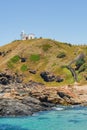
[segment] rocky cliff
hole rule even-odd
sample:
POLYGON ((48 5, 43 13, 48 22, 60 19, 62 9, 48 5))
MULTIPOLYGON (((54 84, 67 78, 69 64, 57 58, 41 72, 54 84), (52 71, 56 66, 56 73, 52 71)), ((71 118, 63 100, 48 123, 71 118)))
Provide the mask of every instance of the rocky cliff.
POLYGON ((85 86, 86 90, 85 89, 80 87, 81 86, 77 86, 77 88, 76 88, 72 86, 56 87, 47 87, 39 83, 38 83, 31 81, 27 84, 26 84, 16 83, 18 82, 11 83, 7 85, 0 85, 0 116, 24 116, 31 115, 36 112, 40 111, 51 110, 54 106, 62 104, 60 105, 86 105, 87 101, 87 86, 85 86), (81 89, 78 89, 79 88, 81 89))

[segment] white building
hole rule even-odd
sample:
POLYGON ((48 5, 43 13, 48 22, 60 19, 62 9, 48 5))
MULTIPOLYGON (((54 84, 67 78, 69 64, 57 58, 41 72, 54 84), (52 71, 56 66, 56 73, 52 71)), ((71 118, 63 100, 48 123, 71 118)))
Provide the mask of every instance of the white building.
POLYGON ((33 34, 25 34, 23 30, 21 33, 21 40, 25 40, 34 39, 35 37, 35 35, 33 34))
POLYGON ((35 35, 33 34, 29 34, 28 37, 28 39, 34 39, 35 37, 35 35))

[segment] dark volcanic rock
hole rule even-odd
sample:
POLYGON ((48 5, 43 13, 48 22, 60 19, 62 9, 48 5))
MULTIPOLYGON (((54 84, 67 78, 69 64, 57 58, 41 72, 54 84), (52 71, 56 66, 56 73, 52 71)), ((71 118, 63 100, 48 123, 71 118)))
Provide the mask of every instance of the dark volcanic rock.
POLYGON ((64 79, 58 76, 56 78, 56 82, 63 82, 64 80, 64 79))
POLYGON ((12 76, 5 73, 0 73, 0 84, 6 85, 9 84, 12 79, 12 76))
POLYGON ((7 52, 3 51, 1 52, 0 50, 0 56, 4 57, 5 56, 10 52, 12 51, 10 50, 6 51, 7 52))
POLYGON ((21 75, 13 74, 15 75, 3 73, 0 73, 0 84, 4 85, 8 85, 8 84, 16 82, 17 83, 22 83, 23 79, 23 76, 21 75))
POLYGON ((12 79, 12 76, 5 73, 0 73, 0 84, 6 85, 9 84, 12 79))
POLYGON ((48 97, 47 96, 43 96, 38 99, 42 102, 48 102, 48 97))
POLYGON ((59 82, 63 82, 64 79, 60 76, 56 76, 53 74, 49 72, 43 71, 45 72, 41 72, 40 76, 45 80, 43 81, 50 82, 54 81, 59 82))
POLYGON ((43 81, 50 82, 55 81, 55 77, 56 79, 55 75, 51 74, 53 73, 45 72, 41 72, 40 76, 45 80, 43 81))
POLYGON ((29 70, 30 73, 35 74, 36 74, 36 70, 29 70))
POLYGON ((9 79, 5 77, 1 77, 3 78, 0 78, 0 84, 6 85, 9 84, 9 79))
POLYGON ((26 62, 27 59, 25 58, 20 58, 21 60, 21 62, 26 62))

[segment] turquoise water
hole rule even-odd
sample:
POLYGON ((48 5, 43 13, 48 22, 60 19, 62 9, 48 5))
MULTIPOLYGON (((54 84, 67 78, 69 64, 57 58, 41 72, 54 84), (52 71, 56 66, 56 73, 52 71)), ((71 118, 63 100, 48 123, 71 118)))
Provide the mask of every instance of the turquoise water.
POLYGON ((73 107, 74 106, 70 107, 63 107, 59 106, 56 108, 53 109, 55 110, 45 112, 41 112, 37 113, 32 116, 26 117, 9 118, 0 118, 0 130, 87 130, 87 107, 79 107, 81 106, 73 107))

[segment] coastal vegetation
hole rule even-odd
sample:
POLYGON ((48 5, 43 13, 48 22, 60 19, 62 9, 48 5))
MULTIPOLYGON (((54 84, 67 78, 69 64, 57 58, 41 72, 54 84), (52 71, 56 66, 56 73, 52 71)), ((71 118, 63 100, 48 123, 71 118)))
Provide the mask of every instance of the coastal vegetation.
POLYGON ((57 105, 81 105, 87 105, 87 87, 86 83, 87 85, 87 47, 83 45, 83 46, 72 45, 67 43, 64 43, 56 41, 50 39, 46 39, 40 38, 41 39, 23 40, 18 40, 4 46, 0 47, 0 89, 1 93, 0 98, 1 98, 0 103, 0 115, 1 117, 14 116, 26 116, 34 114, 34 113, 39 111, 50 110, 57 105), (79 85, 75 84, 76 82, 80 84, 79 85))
POLYGON ((26 41, 19 40, 13 41, 13 42, 1 47, 0 48, 0 62, 1 60, 0 68, 2 68, 0 71, 2 72, 5 70, 7 70, 12 73, 18 73, 20 76, 20 74, 25 75, 23 79, 25 81, 23 82, 28 82, 31 80, 42 83, 48 86, 59 86, 67 84, 73 84, 75 81, 75 76, 77 76, 77 82, 83 84, 87 83, 87 46, 85 45, 73 45, 69 43, 64 43, 57 41, 49 39, 43 39, 39 38, 41 39, 24 40, 26 41), (42 77, 41 74, 46 74, 45 75, 46 81, 44 79, 44 75, 42 77))

